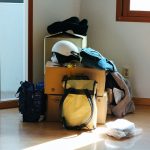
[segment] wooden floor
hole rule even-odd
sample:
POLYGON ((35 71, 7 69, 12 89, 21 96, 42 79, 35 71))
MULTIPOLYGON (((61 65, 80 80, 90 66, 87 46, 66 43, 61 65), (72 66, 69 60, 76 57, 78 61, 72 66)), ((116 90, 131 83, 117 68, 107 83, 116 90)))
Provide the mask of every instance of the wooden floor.
MULTIPOLYGON (((119 140, 114 140, 113 138, 109 137, 105 134, 106 129, 105 125, 100 125, 94 130, 89 132, 73 131, 65 130, 60 123, 45 122, 35 123, 23 123, 21 119, 21 115, 18 113, 18 109, 8 109, 0 110, 0 150, 71 150, 75 149, 82 150, 108 150, 117 149, 124 150, 122 149, 141 150, 150 150, 150 106, 136 106, 136 112, 133 114, 129 114, 124 118, 128 120, 134 122, 137 128, 142 128, 144 132, 140 135, 136 136, 129 139, 119 140)), ((112 120, 117 118, 109 118, 106 120, 112 120)))

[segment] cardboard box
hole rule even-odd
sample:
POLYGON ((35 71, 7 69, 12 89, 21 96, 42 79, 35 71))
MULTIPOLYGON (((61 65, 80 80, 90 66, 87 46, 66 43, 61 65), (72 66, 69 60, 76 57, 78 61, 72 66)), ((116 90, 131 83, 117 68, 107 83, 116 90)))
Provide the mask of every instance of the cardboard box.
POLYGON ((44 80, 45 84, 45 94, 63 94, 64 92, 64 90, 62 86, 62 80, 65 74, 66 75, 72 75, 83 74, 88 76, 89 78, 94 80, 97 81, 97 95, 99 96, 103 96, 105 88, 105 71, 103 70, 93 68, 77 67, 71 68, 55 66, 53 65, 55 64, 49 61, 48 61, 46 65, 45 76, 44 80))
POLYGON ((58 34, 45 36, 44 41, 44 69, 45 67, 46 62, 50 60, 51 56, 51 50, 54 44, 59 41, 61 40, 65 40, 69 41, 73 43, 78 47, 82 48, 86 48, 87 46, 87 36, 78 35, 76 34, 64 33, 60 33, 58 34))
POLYGON ((46 118, 46 121, 59 122, 60 120, 60 116, 59 103, 62 96, 58 95, 48 95, 47 102, 46 118))
POLYGON ((105 124, 107 115, 107 111, 108 97, 107 92, 104 92, 104 95, 101 97, 97 97, 97 123, 101 124, 105 124))

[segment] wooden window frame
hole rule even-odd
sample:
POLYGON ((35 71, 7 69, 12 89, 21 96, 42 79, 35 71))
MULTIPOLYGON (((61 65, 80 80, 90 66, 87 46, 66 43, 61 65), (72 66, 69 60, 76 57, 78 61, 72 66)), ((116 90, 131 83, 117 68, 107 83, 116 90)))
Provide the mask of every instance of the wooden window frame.
POLYGON ((28 81, 32 82, 33 80, 33 0, 28 0, 28 81))
POLYGON ((131 11, 130 8, 130 0, 116 0, 116 20, 118 21, 122 21, 137 22, 150 22, 150 11, 131 11))

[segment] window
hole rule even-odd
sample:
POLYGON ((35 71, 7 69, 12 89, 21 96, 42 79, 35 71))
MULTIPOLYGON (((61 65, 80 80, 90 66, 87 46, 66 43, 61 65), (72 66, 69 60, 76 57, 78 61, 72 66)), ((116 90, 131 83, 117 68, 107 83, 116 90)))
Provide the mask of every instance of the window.
POLYGON ((116 5, 116 20, 119 21, 127 21, 144 22, 150 22, 150 0, 117 0, 116 5))

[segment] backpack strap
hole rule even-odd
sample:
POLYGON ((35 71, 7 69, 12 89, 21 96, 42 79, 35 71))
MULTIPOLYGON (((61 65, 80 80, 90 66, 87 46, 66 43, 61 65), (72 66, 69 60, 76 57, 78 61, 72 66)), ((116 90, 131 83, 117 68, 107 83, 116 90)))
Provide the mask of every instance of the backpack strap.
POLYGON ((92 99, 90 93, 88 89, 77 90, 72 88, 68 88, 70 89, 66 89, 63 96, 62 97, 62 98, 60 102, 59 109, 60 107, 59 111, 60 109, 60 117, 62 122, 64 126, 64 128, 71 130, 78 130, 82 129, 82 128, 87 126, 87 125, 91 120, 93 116, 94 111, 94 107, 92 99), (68 126, 67 124, 64 116, 62 116, 62 110, 63 104, 67 95, 70 94, 81 94, 81 93, 86 95, 87 96, 87 100, 89 101, 91 108, 91 113, 90 117, 86 120, 88 121, 86 121, 80 125, 76 126, 68 126))
POLYGON ((18 89, 16 93, 15 92, 15 97, 18 98, 19 98, 19 94, 22 88, 23 81, 20 82, 21 85, 18 89))

